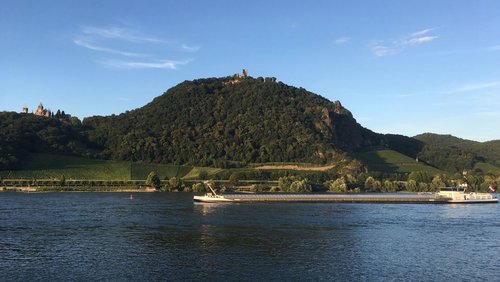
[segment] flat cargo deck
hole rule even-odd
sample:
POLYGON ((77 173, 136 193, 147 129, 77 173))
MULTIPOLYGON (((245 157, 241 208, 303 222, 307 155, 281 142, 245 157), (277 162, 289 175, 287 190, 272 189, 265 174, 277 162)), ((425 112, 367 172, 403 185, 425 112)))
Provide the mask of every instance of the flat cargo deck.
POLYGON ((224 194, 224 195, 212 197, 208 196, 195 196, 193 200, 200 202, 352 202, 381 203, 447 203, 451 198, 441 197, 431 194, 224 194))

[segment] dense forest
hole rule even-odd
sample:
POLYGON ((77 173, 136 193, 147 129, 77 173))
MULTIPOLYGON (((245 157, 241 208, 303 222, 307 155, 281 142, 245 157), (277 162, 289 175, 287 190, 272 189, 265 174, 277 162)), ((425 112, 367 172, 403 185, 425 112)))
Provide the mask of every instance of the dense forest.
POLYGON ((178 163, 207 166, 218 166, 222 163, 241 162, 298 162, 325 163, 334 161, 342 151, 348 152, 364 147, 382 144, 382 136, 360 126, 348 111, 338 101, 334 102, 300 88, 290 87, 273 79, 255 78, 247 78, 235 82, 233 77, 186 81, 171 89, 142 108, 116 116, 85 118, 83 124, 88 130, 89 139, 105 148, 104 156, 114 159, 138 161, 143 160, 167 163, 178 163))
POLYGON ((500 165, 500 141, 479 142, 461 139, 450 135, 442 135, 427 133, 413 137, 425 144, 418 154, 418 157, 431 165, 446 171, 457 172, 473 169, 476 163, 483 162, 490 163, 496 165, 500 165))
POLYGON ((54 152, 92 157, 97 157, 99 149, 87 139, 82 129, 80 121, 76 117, 60 118, 51 118, 36 116, 32 114, 22 114, 11 112, 0 112, 0 169, 11 169, 15 167, 24 156, 32 152, 54 152))
POLYGON ((354 157, 352 153, 383 149, 391 149, 431 166, 452 173, 460 173, 464 170, 473 170, 478 163, 486 163, 496 166, 500 166, 500 141, 476 142, 445 135, 423 134, 412 138, 400 135, 381 135, 359 125, 350 112, 337 101, 333 102, 311 92, 279 82, 274 78, 255 78, 236 76, 202 79, 182 82, 143 107, 117 115, 88 117, 81 121, 68 115, 50 118, 10 112, 0 112, 0 170, 15 169, 24 156, 33 152, 53 152, 90 158, 217 167, 243 167, 251 163, 285 162, 322 164, 341 163, 349 164, 354 157))

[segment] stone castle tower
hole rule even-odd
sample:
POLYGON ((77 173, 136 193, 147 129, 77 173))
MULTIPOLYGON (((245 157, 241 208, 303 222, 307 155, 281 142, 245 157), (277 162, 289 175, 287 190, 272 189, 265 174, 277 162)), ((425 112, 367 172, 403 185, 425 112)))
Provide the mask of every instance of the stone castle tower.
POLYGON ((35 113, 33 113, 37 116, 53 117, 52 116, 52 112, 48 109, 44 109, 43 105, 44 104, 40 103, 35 113))

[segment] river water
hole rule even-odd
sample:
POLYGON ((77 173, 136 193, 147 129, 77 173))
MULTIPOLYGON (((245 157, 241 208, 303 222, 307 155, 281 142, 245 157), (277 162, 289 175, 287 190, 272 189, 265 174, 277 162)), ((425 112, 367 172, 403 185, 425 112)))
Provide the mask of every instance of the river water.
POLYGON ((268 203, 224 204, 194 204, 190 193, 136 193, 131 201, 127 193, 0 193, 0 272, 2 281, 49 281, 140 280, 197 281, 202 280, 243 281, 268 280, 305 281, 335 280, 350 281, 500 281, 500 204, 457 205, 405 204, 268 203))

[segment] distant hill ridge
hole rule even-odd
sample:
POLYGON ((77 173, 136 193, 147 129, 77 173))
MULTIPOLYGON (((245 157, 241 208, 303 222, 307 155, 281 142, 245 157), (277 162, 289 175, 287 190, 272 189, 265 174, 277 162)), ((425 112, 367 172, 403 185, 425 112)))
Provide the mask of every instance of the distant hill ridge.
POLYGON ((344 151, 348 152, 365 147, 384 144, 384 136, 373 132, 359 125, 348 110, 343 107, 339 101, 333 102, 302 88, 292 87, 272 79, 240 77, 238 83, 230 83, 234 77, 225 77, 186 81, 172 88, 143 107, 117 116, 86 118, 82 123, 90 129, 89 138, 105 147, 110 158, 134 160, 146 160, 162 162, 176 162, 203 165, 210 165, 217 161, 264 162, 303 162, 324 163, 334 160, 338 154, 344 151))
POLYGON ((441 135, 429 133, 425 133, 413 137, 425 144, 418 156, 432 165, 448 171, 459 171, 465 168, 472 169, 476 163, 484 162, 493 164, 500 167, 500 140, 484 142, 480 142, 463 139, 448 135, 441 135))
POLYGON ((55 152, 104 159, 224 167, 242 167, 250 163, 284 162, 289 163, 311 163, 320 166, 336 163, 347 163, 356 156, 366 156, 373 161, 375 155, 362 152, 393 150, 420 162, 445 171, 459 172, 465 169, 473 169, 477 163, 485 163, 500 167, 500 140, 481 143, 462 139, 451 136, 426 133, 412 138, 406 136, 389 134, 378 134, 360 125, 349 111, 338 101, 333 102, 309 91, 277 82, 276 78, 252 78, 245 73, 241 75, 185 81, 170 89, 143 107, 117 115, 88 117, 81 122, 75 117, 66 121, 10 112, 0 112, 0 169, 12 169, 27 154, 33 152, 55 152))

